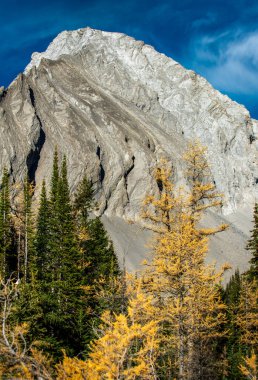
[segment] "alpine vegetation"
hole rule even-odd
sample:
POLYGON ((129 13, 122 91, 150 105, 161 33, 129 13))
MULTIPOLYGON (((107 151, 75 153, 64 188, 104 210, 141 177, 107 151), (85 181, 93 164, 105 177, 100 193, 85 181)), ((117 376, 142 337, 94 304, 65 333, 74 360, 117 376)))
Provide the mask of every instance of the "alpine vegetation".
POLYGON ((229 227, 224 223, 206 229, 199 224, 206 209, 222 206, 222 196, 210 180, 210 169, 205 156, 205 148, 198 142, 192 142, 184 153, 184 168, 189 186, 176 186, 173 182, 173 170, 167 159, 160 160, 153 172, 153 179, 158 183, 159 193, 146 196, 141 213, 145 227, 154 232, 150 258, 145 261, 143 269, 134 275, 125 272, 125 268, 119 268, 114 250, 100 219, 94 216, 95 205, 93 184, 85 176, 72 198, 68 187, 66 156, 60 160, 57 148, 54 155, 51 180, 42 182, 39 204, 35 205, 33 184, 26 178, 22 186, 12 189, 6 170, 2 177, 0 230, 1 234, 0 341, 0 371, 2 379, 47 379, 51 380, 158 379, 198 380, 207 379, 255 379, 257 371, 256 363, 258 331, 257 316, 257 293, 258 289, 256 265, 257 247, 257 207, 255 207, 255 225, 248 244, 252 254, 250 270, 241 275, 237 271, 224 289, 222 285, 223 274, 228 268, 227 264, 218 270, 213 264, 206 264, 210 236, 221 233, 229 227))

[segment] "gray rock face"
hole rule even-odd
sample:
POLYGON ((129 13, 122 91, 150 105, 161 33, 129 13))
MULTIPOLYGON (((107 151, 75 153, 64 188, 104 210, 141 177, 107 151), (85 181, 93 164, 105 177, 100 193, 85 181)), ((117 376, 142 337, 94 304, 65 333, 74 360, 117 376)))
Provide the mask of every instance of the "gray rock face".
POLYGON ((186 69, 173 60, 157 52, 151 47, 122 34, 103 32, 88 28, 70 32, 64 32, 57 36, 44 53, 34 53, 25 73, 18 76, 6 91, 0 90, 0 169, 7 165, 17 181, 28 167, 30 176, 40 184, 44 177, 49 177, 54 147, 67 156, 71 189, 74 189, 84 174, 93 180, 101 213, 108 217, 118 217, 138 221, 140 206, 145 195, 157 189, 151 175, 153 167, 160 157, 167 157, 174 166, 176 179, 183 182, 182 153, 189 139, 197 138, 208 147, 208 159, 212 168, 212 175, 217 187, 225 196, 224 214, 230 214, 243 204, 253 202, 255 196, 256 168, 256 137, 258 124, 244 107, 234 102, 214 89, 205 79, 186 69))

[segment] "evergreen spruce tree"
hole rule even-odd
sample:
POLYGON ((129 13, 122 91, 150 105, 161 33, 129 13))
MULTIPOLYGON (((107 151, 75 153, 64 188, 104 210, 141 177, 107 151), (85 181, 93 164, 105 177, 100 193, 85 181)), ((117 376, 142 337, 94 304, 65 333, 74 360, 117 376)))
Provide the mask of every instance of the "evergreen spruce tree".
POLYGON ((104 310, 111 310, 112 312, 119 313, 125 310, 127 306, 127 298, 125 294, 126 288, 121 286, 121 284, 124 280, 123 275, 120 270, 115 252, 112 243, 109 239, 99 216, 89 222, 89 235, 90 237, 87 243, 87 255, 88 265, 85 270, 84 280, 88 285, 92 286, 93 292, 91 297, 88 301, 88 304, 96 317, 94 320, 94 324, 99 322, 99 318, 104 310))
POLYGON ((79 253, 76 239, 75 234, 75 224, 73 219, 72 208, 71 204, 70 199, 69 187, 67 177, 67 168, 66 159, 65 156, 62 162, 61 175, 58 184, 57 208, 58 214, 60 232, 59 241, 59 246, 61 250, 62 254, 62 258, 61 269, 63 268, 65 272, 60 274, 63 281, 64 280, 64 276, 67 277, 67 275, 71 276, 73 272, 78 274, 77 266, 79 261, 79 253), (73 266, 67 269, 66 265, 73 266), (69 270, 68 274, 65 271, 69 270))
POLYGON ((13 241, 12 236, 13 234, 11 218, 10 192, 9 187, 9 177, 7 169, 4 169, 1 186, 0 193, 0 274, 4 280, 9 277, 10 273, 15 267, 15 260, 13 254, 13 241))
POLYGON ((242 361, 243 350, 243 346, 240 341, 241 335, 240 329, 237 325, 237 318, 240 299, 241 286, 242 280, 238 269, 230 279, 229 283, 228 283, 224 292, 224 301, 227 306, 227 324, 226 328, 228 332, 224 341, 225 346, 226 350, 227 370, 227 379, 231 380, 236 379, 242 379, 243 377, 240 371, 239 367, 242 361))
POLYGON ((84 177, 75 196, 74 207, 77 223, 77 227, 79 230, 81 252, 85 263, 84 278, 87 283, 92 283, 101 278, 105 278, 107 281, 110 276, 116 277, 121 274, 119 268, 117 258, 114 252, 113 244, 110 241, 99 217, 89 217, 95 205, 92 184, 84 177))
POLYGON ((46 185, 44 180, 42 186, 33 248, 31 245, 31 195, 29 181, 25 182, 23 196, 20 200, 21 206, 17 208, 22 216, 21 220, 22 252, 23 261, 21 267, 25 280, 19 286, 19 296, 16 300, 14 322, 20 323, 27 322, 30 328, 27 337, 30 343, 36 340, 43 351, 51 354, 56 361, 62 356, 61 351, 65 350, 68 355, 77 355, 84 356, 88 349, 89 342, 93 336, 92 325, 95 324, 103 310, 110 307, 113 311, 119 302, 114 294, 119 286, 118 282, 112 280, 117 278, 120 272, 112 244, 109 239, 99 218, 91 219, 90 214, 95 204, 93 197, 92 186, 85 178, 81 185, 73 208, 71 204, 67 175, 67 165, 65 156, 59 169, 58 151, 55 149, 49 197, 47 196, 46 185), (101 292, 105 287, 105 293, 101 292), (98 297, 99 291, 102 296, 98 297), (27 252, 25 249, 27 241, 27 252))
POLYGON ((256 280, 251 281, 243 275, 242 279, 239 304, 237 318, 237 324, 241 335, 240 339, 243 344, 245 348, 244 356, 250 355, 253 348, 257 354, 258 328, 257 308, 258 296, 258 288, 256 280))
POLYGON ((257 280, 258 282, 258 203, 256 203, 254 209, 254 226, 252 231, 250 240, 248 242, 247 249, 252 253, 252 257, 250 261, 250 268, 247 273, 248 276, 250 280, 257 280))
POLYGON ((37 222, 37 230, 35 238, 35 251, 34 260, 29 261, 30 270, 34 274, 33 279, 27 286, 23 286, 17 305, 17 314, 19 322, 27 322, 30 326, 30 342, 37 340, 45 352, 50 352, 56 361, 61 355, 61 350, 65 349, 68 355, 78 354, 84 350, 83 341, 81 337, 80 314, 83 306, 82 273, 79 264, 80 254, 77 243, 69 192, 67 177, 66 161, 64 158, 60 174, 59 172, 57 151, 55 151, 50 193, 50 199, 47 198, 45 183, 42 184, 41 198, 37 222))
POLYGON ((23 188, 23 213, 24 235, 24 256, 23 269, 24 283, 28 282, 29 272, 31 267, 29 264, 30 261, 33 260, 34 252, 33 253, 34 247, 34 220, 32 210, 32 198, 34 190, 33 186, 30 182, 27 175, 23 188))
POLYGON ((228 307, 227 311, 228 321, 227 327, 228 331, 227 337, 225 343, 227 358, 227 379, 231 380, 238 379, 246 379, 242 370, 244 363, 244 357, 251 354, 253 348, 257 342, 257 331, 258 327, 257 320, 257 303, 258 259, 258 205, 256 202, 254 209, 254 227, 251 233, 251 237, 248 242, 247 248, 252 253, 252 257, 250 261, 250 268, 244 275, 240 275, 238 271, 232 276, 224 292, 224 300, 228 307))
POLYGON ((59 175, 59 164, 58 151, 56 146, 54 153, 53 162, 52 174, 51 181, 51 202, 55 204, 57 202, 58 194, 59 175))
MULTIPOLYGON (((47 201, 43 190, 41 209, 42 213, 44 209, 44 229, 48 231, 48 240, 44 239, 45 253, 44 259, 46 260, 42 274, 41 286, 43 299, 42 306, 44 316, 43 321, 45 332, 45 339, 52 351, 57 357, 62 347, 71 354, 77 354, 84 349, 79 331, 77 319, 79 322, 78 313, 81 308, 83 297, 83 292, 81 288, 82 278, 82 274, 79 264, 80 255, 75 234, 75 227, 73 219, 67 176, 66 158, 63 159, 61 173, 59 173, 58 160, 58 155, 56 150, 54 156, 50 195, 50 202, 47 201)), ((43 238, 39 230, 38 240, 43 238)), ((38 252, 36 257, 40 257, 38 252)))
POLYGON ((90 238, 88 241, 87 249, 89 253, 88 257, 90 262, 88 269, 89 274, 96 279, 103 277, 108 278, 112 275, 113 276, 117 276, 121 273, 119 269, 118 262, 117 258, 115 254, 113 245, 110 241, 105 230, 102 222, 99 217, 91 220, 88 225, 90 238))
POLYGON ((232 304, 238 304, 239 300, 240 293, 241 287, 241 277, 238 269, 237 269, 234 274, 235 275, 232 275, 226 287, 224 295, 225 302, 229 305, 232 304))
POLYGON ((47 330, 45 320, 46 316, 45 311, 48 298, 44 281, 46 276, 49 272, 49 261, 47 255, 47 242, 49 238, 47 224, 48 226, 48 219, 46 215, 47 201, 45 183, 43 182, 40 200, 40 205, 36 223, 36 232, 32 235, 32 228, 30 222, 32 218, 31 207, 32 209, 31 196, 32 188, 27 179, 24 183, 22 196, 17 197, 16 202, 16 227, 18 230, 18 274, 22 281, 19 285, 19 296, 16 301, 15 310, 13 317, 13 322, 18 324, 27 323, 29 327, 29 333, 26 335, 27 345, 36 340, 44 346, 45 336, 47 336, 47 330), (25 277, 25 268, 27 274, 25 277))
POLYGON ((50 194, 49 209, 49 231, 48 246, 49 254, 48 269, 45 273, 45 278, 46 284, 58 278, 59 277, 58 273, 60 266, 60 256, 59 249, 60 245, 59 242, 61 235, 60 223, 59 200, 59 183, 60 179, 59 174, 59 162, 57 147, 54 153, 52 173, 51 182, 50 194))
POLYGON ((91 289, 85 300, 88 312, 82 319, 82 324, 86 323, 89 327, 86 332, 85 339, 88 344, 93 337, 92 326, 97 326, 99 322, 99 318, 104 310, 110 309, 115 312, 119 313, 126 299, 121 292, 121 287, 117 280, 121 275, 116 255, 115 255, 113 246, 108 237, 100 218, 93 218, 93 209, 96 205, 93 196, 93 189, 92 184, 85 176, 78 188, 74 201, 74 210, 77 228, 77 233, 79 237, 79 243, 81 258, 81 267, 83 271, 83 285, 91 289))
POLYGON ((249 276, 249 271, 241 276, 237 270, 231 278, 224 292, 224 299, 227 306, 227 316, 228 322, 226 327, 228 332, 225 342, 227 358, 227 379, 231 380, 238 379, 245 379, 244 375, 240 369, 244 362, 244 357, 251 354, 252 349, 254 349, 257 342, 258 327, 257 316, 257 281, 249 276))
POLYGON ((35 266, 36 278, 41 281, 44 277, 45 272, 49 270, 48 264, 49 262, 49 257, 48 253, 49 243, 49 202, 47 197, 46 186, 45 180, 43 180, 40 198, 40 204, 38 212, 37 221, 37 225, 35 239, 35 252, 36 250, 34 265, 35 266))
POLYGON ((79 184, 77 192, 75 196, 74 203, 74 208, 77 218, 77 222, 79 225, 86 226, 88 222, 90 213, 91 213, 95 205, 95 202, 93 196, 94 193, 92 183, 88 180, 86 176, 84 176, 80 184, 79 184))
POLYGON ((67 339, 67 345, 71 346, 78 354, 78 349, 83 350, 83 346, 80 345, 81 339, 81 326, 78 326, 79 321, 78 314, 80 312, 83 302, 83 292, 81 288, 82 282, 82 271, 80 267, 80 253, 76 238, 75 227, 70 200, 69 189, 67 178, 67 170, 66 159, 64 156, 61 169, 61 174, 59 179, 58 194, 58 205, 60 233, 59 242, 59 250, 57 254, 59 257, 57 275, 57 298, 59 305, 59 312, 61 313, 63 321, 61 321, 61 335, 67 339), (73 341, 72 343, 70 336, 73 335, 73 341))

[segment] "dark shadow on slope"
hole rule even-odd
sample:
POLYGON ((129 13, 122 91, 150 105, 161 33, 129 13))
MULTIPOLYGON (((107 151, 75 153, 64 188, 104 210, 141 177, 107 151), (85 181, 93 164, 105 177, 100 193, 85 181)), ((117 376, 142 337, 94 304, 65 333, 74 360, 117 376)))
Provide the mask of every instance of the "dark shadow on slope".
POLYGON ((46 138, 45 133, 42 127, 42 123, 38 115, 37 114, 35 103, 35 97, 32 89, 30 87, 29 92, 30 98, 32 106, 34 107, 35 115, 40 127, 39 135, 37 140, 34 145, 27 157, 26 164, 28 173, 29 181, 35 184, 35 177, 40 157, 40 153, 43 146, 46 138))

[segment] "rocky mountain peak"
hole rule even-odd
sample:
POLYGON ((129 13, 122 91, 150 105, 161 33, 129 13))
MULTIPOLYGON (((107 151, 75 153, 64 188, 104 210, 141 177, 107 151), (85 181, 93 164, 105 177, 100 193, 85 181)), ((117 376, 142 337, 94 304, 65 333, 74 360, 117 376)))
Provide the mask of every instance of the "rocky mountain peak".
MULTIPOLYGON (((243 197, 253 198, 255 162, 254 150, 250 143, 254 141, 255 129, 255 123, 245 108, 214 89, 206 80, 190 70, 185 69, 175 61, 157 52, 152 47, 123 34, 106 32, 86 28, 73 31, 65 31, 59 34, 43 53, 34 53, 31 61, 24 71, 29 78, 35 75, 29 72, 32 68, 41 71, 40 63, 48 70, 69 63, 71 71, 76 70, 84 80, 90 80, 109 96, 120 107, 130 108, 134 106, 133 113, 141 111, 140 118, 145 120, 148 127, 140 128, 140 138, 148 140, 147 129, 151 129, 151 140, 159 140, 160 152, 164 151, 170 155, 172 142, 160 144, 161 135, 165 133, 173 140, 182 136, 184 141, 198 137, 209 149, 209 158, 214 170, 214 179, 226 196, 226 203, 225 212, 232 212, 242 200, 243 197), (242 191, 243 180, 248 188, 248 192, 242 191), (56 61, 61 60, 60 64, 53 65, 47 60, 56 61), (239 180, 238 175, 239 171, 245 174, 239 180), (226 174, 226 170, 231 171, 231 175, 226 174)), ((103 96, 98 91, 92 92, 97 100, 103 96)), ((85 88, 81 86, 80 91, 85 92, 85 88)), ((71 93, 70 101, 75 97, 71 93)), ((116 117, 115 123, 120 123, 116 117)), ((70 87, 74 86, 74 81, 70 87)))
POLYGON ((37 52, 33 53, 31 61, 25 69, 26 74, 33 66, 38 67, 40 60, 44 58, 52 60, 57 60, 63 55, 68 55, 72 56, 77 54, 81 51, 86 49, 92 43, 102 43, 106 36, 113 41, 117 40, 124 37, 131 43, 137 42, 132 38, 128 37, 121 33, 113 33, 92 29, 88 27, 86 28, 80 29, 72 31, 64 31, 57 35, 57 36, 50 44, 45 52, 39 53, 37 52))
POLYGON ((9 168, 15 181, 20 179, 27 168, 31 177, 38 185, 50 173, 54 147, 58 146, 60 153, 67 155, 71 191, 75 189, 84 173, 94 182, 96 199, 99 203, 99 212, 107 218, 118 218, 140 222, 139 210, 146 194, 157 191, 157 185, 152 177, 152 170, 160 158, 166 156, 174 168, 176 181, 184 182, 182 154, 189 139, 197 138, 208 147, 207 157, 212 167, 212 179, 225 197, 224 214, 230 214, 244 204, 250 204, 254 201, 257 178, 256 170, 257 166, 256 145, 257 122, 251 118, 247 110, 216 90, 204 79, 191 70, 187 70, 171 58, 159 53, 152 47, 123 34, 106 32, 86 28, 60 33, 43 53, 34 53, 24 73, 17 77, 0 99, 0 169, 5 166, 9 168))

